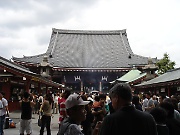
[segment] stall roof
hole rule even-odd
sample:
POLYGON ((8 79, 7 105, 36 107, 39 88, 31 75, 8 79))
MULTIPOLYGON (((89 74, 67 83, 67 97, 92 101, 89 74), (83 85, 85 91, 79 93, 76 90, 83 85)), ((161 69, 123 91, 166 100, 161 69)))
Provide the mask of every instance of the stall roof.
POLYGON ((127 73, 121 77, 112 82, 109 83, 112 83, 116 81, 122 82, 126 82, 129 83, 139 79, 145 76, 146 76, 147 73, 143 73, 140 71, 136 69, 133 69, 131 70, 127 73))
MULTIPOLYGON (((30 71, 29 69, 15 63, 0 56, 0 68, 9 72, 20 76, 29 78, 35 81, 38 81, 48 85, 56 87, 60 87, 62 85, 58 83, 57 83, 45 78, 40 76, 40 75, 30 71)), ((0 75, 3 76, 3 75, 4 74, 0 75)))
POLYGON ((180 79, 180 68, 176 68, 176 69, 171 70, 153 79, 143 83, 136 85, 134 86, 138 87, 152 85, 157 84, 170 82, 175 81, 180 79))

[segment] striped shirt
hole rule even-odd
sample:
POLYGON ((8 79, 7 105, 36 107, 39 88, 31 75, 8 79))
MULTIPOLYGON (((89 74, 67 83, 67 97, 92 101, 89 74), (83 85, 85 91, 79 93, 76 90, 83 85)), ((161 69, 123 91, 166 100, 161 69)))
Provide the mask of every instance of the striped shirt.
POLYGON ((59 123, 60 125, 66 116, 66 112, 65 99, 60 100, 62 101, 60 104, 60 112, 59 119, 59 123))

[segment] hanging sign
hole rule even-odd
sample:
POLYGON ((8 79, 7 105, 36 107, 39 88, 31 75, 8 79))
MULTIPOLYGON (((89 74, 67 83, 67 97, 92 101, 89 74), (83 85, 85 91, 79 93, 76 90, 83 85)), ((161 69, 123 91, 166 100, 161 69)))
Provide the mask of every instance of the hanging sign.
POLYGON ((165 92, 165 88, 161 88, 161 92, 165 92))
POLYGON ((180 91, 180 87, 177 87, 177 91, 180 91))

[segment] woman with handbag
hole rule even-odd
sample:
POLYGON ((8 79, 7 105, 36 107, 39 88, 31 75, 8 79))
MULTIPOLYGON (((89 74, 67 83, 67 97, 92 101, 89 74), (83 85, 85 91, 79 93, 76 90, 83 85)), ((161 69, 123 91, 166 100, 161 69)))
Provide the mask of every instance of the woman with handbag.
POLYGON ((52 108, 52 104, 53 100, 51 96, 49 95, 51 94, 47 94, 45 97, 45 99, 40 108, 40 112, 44 112, 43 113, 41 120, 41 124, 40 135, 43 135, 45 126, 46 126, 47 131, 47 135, 51 135, 51 133, 50 126, 52 113, 51 112, 52 108))

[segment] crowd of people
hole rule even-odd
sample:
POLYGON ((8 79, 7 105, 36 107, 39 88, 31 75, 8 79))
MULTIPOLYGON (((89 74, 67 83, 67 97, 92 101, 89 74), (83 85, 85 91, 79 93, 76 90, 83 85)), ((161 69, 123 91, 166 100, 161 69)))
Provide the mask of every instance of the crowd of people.
POLYGON ((32 134, 31 123, 32 113, 42 114, 41 120, 41 124, 40 135, 43 135, 45 126, 46 127, 47 135, 51 135, 51 126, 50 128, 52 114, 59 114, 59 119, 57 123, 59 126, 59 131, 57 131, 57 135, 109 135, 111 134, 116 135, 121 133, 128 135, 132 134, 145 135, 178 135, 180 132, 180 104, 178 99, 174 94, 170 97, 163 95, 154 95, 149 92, 139 95, 133 94, 131 88, 128 84, 124 83, 118 83, 110 89, 109 94, 98 93, 94 94, 81 92, 79 93, 73 93, 69 90, 65 90, 61 93, 49 93, 45 95, 40 95, 38 96, 30 94, 26 92, 24 93, 23 98, 20 103, 22 109, 20 127, 20 135, 24 135, 25 130, 28 135, 32 134))

